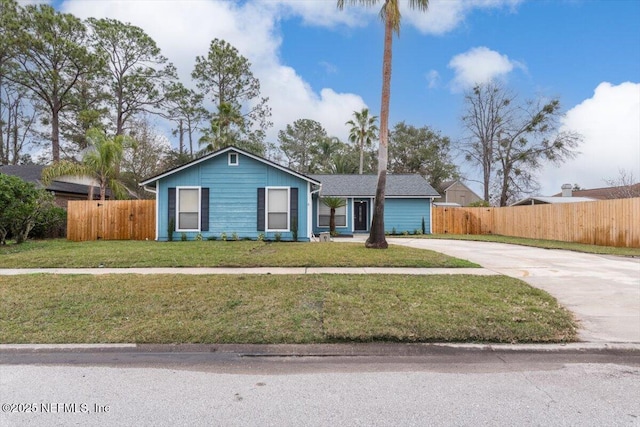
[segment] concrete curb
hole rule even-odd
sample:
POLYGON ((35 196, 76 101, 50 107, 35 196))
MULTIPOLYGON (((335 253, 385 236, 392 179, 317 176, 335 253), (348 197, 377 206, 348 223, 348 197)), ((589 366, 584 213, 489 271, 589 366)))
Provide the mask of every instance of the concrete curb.
POLYGON ((174 353, 222 353, 235 354, 247 357, 328 357, 383 356, 416 356, 432 354, 440 354, 454 351, 515 353, 519 352, 536 353, 568 353, 631 352, 640 354, 640 343, 595 343, 540 344, 514 344, 428 343, 355 343, 333 344, 134 344, 128 343, 106 344, 0 344, 0 353, 12 353, 113 352, 174 353))

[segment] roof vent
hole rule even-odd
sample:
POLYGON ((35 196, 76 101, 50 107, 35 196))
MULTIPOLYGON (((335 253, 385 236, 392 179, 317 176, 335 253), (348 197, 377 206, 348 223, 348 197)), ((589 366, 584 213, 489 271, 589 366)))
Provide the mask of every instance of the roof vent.
POLYGON ((562 197, 572 197, 572 185, 570 184, 564 184, 561 186, 562 192, 562 197))

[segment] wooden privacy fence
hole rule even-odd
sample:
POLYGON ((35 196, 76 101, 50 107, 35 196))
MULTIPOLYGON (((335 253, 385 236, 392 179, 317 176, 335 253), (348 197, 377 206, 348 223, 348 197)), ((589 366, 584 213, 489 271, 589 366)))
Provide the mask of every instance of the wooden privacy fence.
POLYGON ((72 201, 68 202, 67 219, 67 239, 74 241, 103 240, 155 240, 155 224, 156 204, 155 200, 123 200, 121 201, 72 201))
POLYGON ((495 234, 508 236, 565 241, 607 246, 630 247, 640 247, 640 198, 632 198, 589 202, 537 205, 494 208, 466 208, 434 207, 433 212, 432 230, 434 234, 495 234))

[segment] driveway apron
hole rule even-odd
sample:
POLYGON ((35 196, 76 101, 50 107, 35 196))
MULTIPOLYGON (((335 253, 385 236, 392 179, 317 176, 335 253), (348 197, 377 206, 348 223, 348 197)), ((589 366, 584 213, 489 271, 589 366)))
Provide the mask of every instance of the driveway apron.
POLYGON ((640 259, 589 254, 562 250, 553 250, 489 242, 481 242, 450 240, 389 238, 388 242, 393 244, 432 250, 474 262, 492 271, 522 280, 535 287, 546 291, 552 295, 564 306, 573 312, 580 323, 579 337, 584 342, 611 342, 640 343, 640 259))

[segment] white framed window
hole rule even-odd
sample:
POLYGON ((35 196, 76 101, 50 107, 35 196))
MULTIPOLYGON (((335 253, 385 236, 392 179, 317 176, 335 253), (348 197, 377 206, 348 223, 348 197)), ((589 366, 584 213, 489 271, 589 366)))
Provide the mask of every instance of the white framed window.
MULTIPOLYGON (((321 198, 318 198, 318 227, 330 227, 330 213, 331 209, 323 203, 321 198)), ((347 213, 346 198, 345 200, 345 205, 335 210, 335 217, 336 227, 347 227, 347 213)))
POLYGON ((239 158, 238 153, 233 152, 229 152, 228 155, 228 165, 231 166, 238 166, 239 164, 239 158))
POLYGON ((266 231, 289 231, 290 203, 290 187, 266 187, 266 231))
POLYGON ((201 191, 200 187, 176 187, 176 231, 200 231, 201 199, 201 191))

